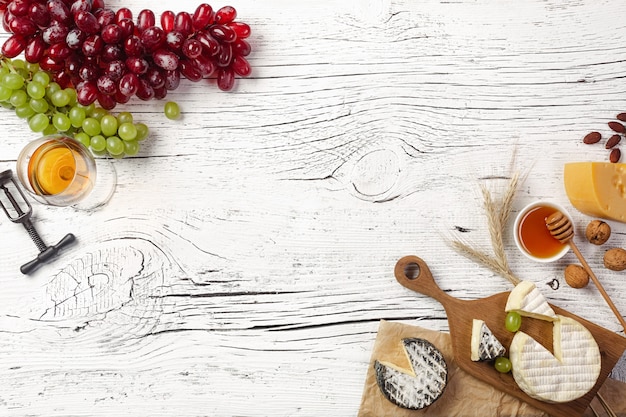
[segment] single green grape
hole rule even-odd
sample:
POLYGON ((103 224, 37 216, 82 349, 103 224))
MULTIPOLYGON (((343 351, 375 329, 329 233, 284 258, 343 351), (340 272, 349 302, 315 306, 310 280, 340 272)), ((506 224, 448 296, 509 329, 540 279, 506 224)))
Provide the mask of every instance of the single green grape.
POLYGON ((15 114, 20 118, 24 119, 29 118, 37 113, 32 109, 28 103, 26 103, 14 108, 15 114))
POLYGON ((38 72, 34 72, 32 78, 32 82, 37 82, 44 86, 45 88, 50 82, 50 77, 47 72, 43 71, 36 71, 38 72))
POLYGON ((124 150, 124 143, 119 137, 113 136, 106 138, 106 150, 113 156, 119 155, 123 154, 124 150))
POLYGON ((7 73, 9 74, 5 74, 2 78, 2 82, 5 86, 14 90, 16 90, 21 89, 24 85, 24 77, 16 73, 7 73))
POLYGON ((142 141, 148 137, 149 133, 149 129, 147 125, 143 123, 136 123, 135 126, 137 130, 137 139, 138 141, 142 141))
POLYGON ((106 148, 107 143, 105 137, 101 135, 96 135, 90 138, 90 146, 93 151, 98 152, 103 152, 106 148))
POLYGON ((74 135, 74 139, 75 139, 81 143, 86 147, 90 147, 91 143, 91 139, 90 136, 83 132, 79 132, 74 135))
POLYGON ((118 118, 118 122, 120 125, 124 123, 133 123, 133 115, 129 112, 123 111, 125 112, 120 112, 117 117, 118 118))
POLYGON ((164 108, 164 113, 167 118, 171 120, 175 120, 179 118, 181 113, 180 110, 179 106, 176 102, 170 101, 166 102, 164 108))
POLYGON ((99 120, 96 119, 91 117, 87 117, 89 118, 84 119, 82 123, 82 128, 84 132, 93 137, 101 133, 101 128, 99 120))
POLYGON ((137 154, 139 150, 139 145, 137 141, 133 140, 134 141, 124 141, 124 153, 129 156, 133 156, 137 154))
POLYGON ((120 125, 117 132, 120 138, 126 141, 135 140, 137 137, 137 129, 134 124, 127 122, 120 124, 120 125))
POLYGON ((90 113, 90 117, 91 117, 99 121, 106 115, 110 113, 105 109, 99 107, 95 107, 90 113))
POLYGON ((514 333, 518 331, 520 328, 522 323, 522 319, 521 315, 517 312, 513 311, 509 311, 511 312, 508 312, 505 318, 505 326, 507 330, 514 333))
POLYGON ((50 82, 46 88, 46 97, 49 99, 51 99, 52 95, 58 91, 62 90, 61 89, 60 85, 58 83, 54 82, 50 82))
POLYGON ((44 130, 42 133, 44 136, 47 135, 57 134, 58 132, 56 128, 55 128, 53 124, 49 124, 44 130))
POLYGON ((5 102, 9 100, 13 92, 13 90, 3 85, 0 85, 0 101, 5 102))
POLYGON ((49 119, 45 114, 37 113, 28 120, 28 124, 30 128, 33 132, 43 132, 49 125, 49 119))
POLYGON ((58 112, 57 112, 53 115, 52 120, 52 122, 55 127, 59 132, 63 132, 68 131, 71 127, 71 122, 69 118, 66 114, 58 112))
POLYGON ((511 371, 512 370, 512 366, 511 362, 508 358, 504 357, 497 357, 495 361, 494 366, 497 371, 501 373, 507 373, 511 371))
POLYGON ((17 69, 25 69, 26 67, 26 62, 22 59, 18 58, 14 58, 11 63, 14 68, 17 69))
POLYGON ((100 119, 101 128, 103 135, 107 136, 112 136, 116 135, 118 128, 118 122, 116 117, 112 115, 108 114, 104 116, 100 119))
POLYGON ((85 106, 81 104, 77 104, 77 106, 83 108, 88 116, 95 108, 95 103, 92 103, 86 106, 85 106))
POLYGON ((86 112, 84 108, 80 106, 75 106, 70 109, 68 115, 72 124, 72 126, 77 128, 82 126, 82 124, 86 117, 86 112))
POLYGON ((26 62, 25 67, 28 71, 32 73, 36 73, 40 71, 40 68, 38 63, 34 63, 26 62))
POLYGON ((45 86, 39 82, 35 81, 31 81, 27 86, 26 89, 27 93, 31 98, 38 99, 42 99, 45 95, 45 86))
POLYGON ((4 66, 0 66, 0 84, 2 84, 2 79, 4 76, 4 75, 9 73, 10 71, 8 67, 4 66))
POLYGON ((28 99, 27 93, 23 90, 19 89, 19 90, 14 90, 9 100, 11 104, 15 107, 18 107, 23 105, 27 103, 28 99))
POLYGON ((42 98, 36 99, 32 98, 29 102, 30 107, 37 113, 45 113, 48 111, 49 107, 48 102, 47 100, 42 98))
POLYGON ((77 103, 77 94, 75 89, 71 88, 65 88, 64 91, 68 94, 70 99, 68 104, 67 105, 71 106, 75 106, 77 103))
POLYGON ((70 101, 71 97, 69 93, 68 93, 64 90, 59 90, 50 95, 50 99, 51 103, 56 107, 62 107, 68 105, 70 101))

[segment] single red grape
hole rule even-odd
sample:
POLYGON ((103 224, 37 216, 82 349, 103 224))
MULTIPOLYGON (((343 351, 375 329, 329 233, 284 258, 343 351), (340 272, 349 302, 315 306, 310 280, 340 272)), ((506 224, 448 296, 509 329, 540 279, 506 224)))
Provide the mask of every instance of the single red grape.
POLYGON ((243 56, 239 55, 234 57, 231 66, 233 70, 236 74, 244 77, 249 76, 251 72, 251 68, 247 60, 243 56))
POLYGON ((174 30, 175 22, 175 15, 173 11, 167 11, 163 12, 161 16, 161 26, 165 33, 168 33, 174 30))
POLYGON ((139 79, 136 74, 129 72, 122 76, 118 84, 118 89, 121 94, 129 97, 135 94, 139 86, 139 79))
POLYGON ((226 42, 234 42, 237 38, 235 30, 228 26, 222 25, 213 25, 207 30, 211 36, 219 41, 226 42))
POLYGON ((235 77, 234 71, 230 68, 219 68, 217 76, 217 84, 219 89, 223 91, 229 91, 233 88, 234 84, 235 77))
POLYGON ((156 22, 154 13, 148 9, 144 9, 139 13, 136 26, 138 31, 141 33, 144 30, 155 25, 156 22))
POLYGON ((157 66, 166 70, 174 70, 178 68, 179 64, 179 57, 174 53, 168 50, 164 49, 159 49, 153 53, 152 57, 153 61, 157 66))
POLYGON ((77 28, 84 32, 88 34, 95 34, 100 32, 101 27, 96 17, 91 12, 83 11, 79 11, 74 17, 74 22, 77 28))
POLYGON ((209 4, 203 3, 198 6, 195 11, 192 17, 192 23, 193 29, 197 31, 205 29, 207 26, 213 22, 213 9, 209 4))
POLYGON ((175 30, 182 33, 186 37, 190 35, 193 31, 193 27, 192 18, 190 14, 186 12, 181 12, 176 15, 174 29, 175 30))
POLYGON ((22 36, 14 34, 6 40, 2 47, 2 54, 9 58, 13 58, 17 56, 23 52, 27 45, 26 39, 22 36))
POLYGON ((236 9, 231 6, 224 6, 218 10, 215 14, 215 23, 220 24, 224 24, 232 22, 236 17, 236 9))
POLYGON ((43 57, 47 47, 47 45, 40 36, 35 36, 30 39, 24 50, 24 54, 26 61, 32 63, 36 63, 40 62, 43 57))
POLYGON ((133 16, 132 12, 129 8, 123 7, 119 9, 118 9, 116 13, 115 20, 118 24, 123 20, 128 19, 132 20, 133 16))

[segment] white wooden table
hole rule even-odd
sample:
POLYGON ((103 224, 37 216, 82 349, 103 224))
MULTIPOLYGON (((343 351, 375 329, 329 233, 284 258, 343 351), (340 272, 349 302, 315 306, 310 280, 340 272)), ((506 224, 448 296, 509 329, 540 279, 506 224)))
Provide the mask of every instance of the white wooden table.
MULTIPOLYGON (((589 218, 571 208, 561 181, 565 161, 607 161, 604 147, 584 145, 581 138, 592 129, 608 133, 607 122, 626 109, 626 3, 618 0, 436 1, 359 0, 354 2, 237 0, 238 19, 252 25, 252 77, 238 81, 233 92, 220 92, 213 84, 185 82, 167 97, 180 103, 184 117, 169 122, 162 114, 163 102, 134 100, 116 110, 129 109, 153 130, 137 157, 114 161, 118 174, 117 190, 107 207, 91 212, 34 205, 33 222, 48 244, 73 231, 79 242, 31 276, 22 276, 18 267, 38 253, 22 227, 0 217, 0 416, 354 416, 358 411, 367 367, 380 319, 394 320, 442 331, 448 330, 445 313, 438 302, 402 288, 393 277, 393 265, 404 255, 415 254, 427 261, 439 285, 455 297, 473 299, 512 289, 509 282, 454 252, 444 240, 458 233, 484 247, 490 245, 477 184, 500 187, 513 169, 529 173, 514 202, 514 214, 531 200, 548 199, 566 206, 574 218, 579 238, 589 218)), ((556 264, 537 265, 519 254, 508 229, 504 239, 513 271, 541 287, 549 301, 618 333, 623 331, 595 288, 569 289, 562 277, 563 266, 577 260, 571 253, 556 264)), ((3 109, 0 169, 14 168, 16 156, 26 141, 35 137, 13 113, 3 109)), ((621 311, 626 312, 626 276, 602 268, 602 248, 580 245, 621 311)), ((143 0, 107 1, 111 8, 193 11, 199 2, 183 0, 167 5, 143 0)), ((626 225, 613 222, 612 246, 626 246, 626 225)))

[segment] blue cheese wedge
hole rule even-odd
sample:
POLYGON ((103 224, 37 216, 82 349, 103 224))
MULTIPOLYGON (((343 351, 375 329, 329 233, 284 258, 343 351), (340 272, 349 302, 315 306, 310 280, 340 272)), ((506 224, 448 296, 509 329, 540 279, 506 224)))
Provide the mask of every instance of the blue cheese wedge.
POLYGON ((509 357, 511 361, 513 377, 520 388, 531 397, 543 401, 553 403, 560 403, 572 401, 584 395, 592 389, 596 383, 601 371, 601 355, 597 344, 592 334, 580 323, 574 319, 558 315, 554 323, 553 332, 553 354, 526 333, 517 331, 512 341, 509 350, 509 357))
POLYGON ((447 383, 448 368, 442 353, 429 341, 419 338, 408 338, 402 340, 404 350, 412 369, 402 369, 390 363, 385 363, 375 360, 374 366, 378 385, 382 393, 389 401, 398 406, 407 409, 418 410, 429 406, 443 394, 447 383))
POLYGON ((490 361, 504 355, 507 352, 505 348, 488 327, 483 320, 475 319, 473 321, 471 339, 471 361, 490 361))
POLYGON ((556 320, 557 316, 546 300, 541 292, 537 289, 535 284, 529 281, 522 281, 512 290, 507 300, 505 308, 505 312, 515 311, 521 315, 547 321, 552 321, 556 320))

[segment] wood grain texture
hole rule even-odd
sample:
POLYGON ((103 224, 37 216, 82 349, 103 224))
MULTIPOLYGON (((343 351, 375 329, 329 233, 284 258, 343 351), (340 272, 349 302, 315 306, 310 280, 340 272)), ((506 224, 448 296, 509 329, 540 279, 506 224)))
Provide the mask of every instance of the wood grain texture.
MULTIPOLYGON (((602 146, 582 145, 582 137, 592 129, 608 134, 606 122, 625 109, 626 3, 617 0, 539 1, 424 1, 360 0, 351 2, 237 0, 239 19, 252 25, 252 75, 226 94, 208 82, 185 82, 167 97, 180 103, 184 118, 173 123, 162 115, 163 102, 135 100, 124 106, 153 129, 138 156, 114 161, 118 174, 117 192, 105 208, 92 212, 35 206, 33 220, 45 241, 55 242, 68 232, 76 233, 79 243, 31 277, 23 277, 17 268, 37 252, 22 228, 0 217, 0 386, 0 415, 19 416, 356 416, 367 366, 380 319, 404 321, 435 330, 450 330, 440 303, 399 286, 393 276, 394 264, 404 255, 415 254, 427 261, 440 286, 453 297, 473 300, 511 289, 507 281, 459 256, 445 244, 445 236, 458 235, 487 248, 489 241, 477 183, 501 190, 513 168, 528 173, 513 206, 515 211, 536 199, 550 199, 568 206, 561 175, 564 162, 580 160, 606 161, 608 154, 602 146)), ((621 328, 594 287, 574 291, 563 282, 562 268, 576 260, 572 253, 555 264, 537 265, 518 254, 507 230, 506 247, 514 273, 537 283, 551 303, 622 335, 621 328)), ((13 167, 19 150, 32 135, 25 122, 3 109, 0 168, 13 167)), ((624 275, 602 269, 603 248, 577 242, 620 311, 626 311, 624 275)), ((143 0, 107 1, 111 8, 193 11, 198 3, 185 0, 166 6, 143 0)), ((626 246, 626 226, 613 222, 612 246, 626 246)), ((590 219, 571 210, 578 236, 590 219)))

